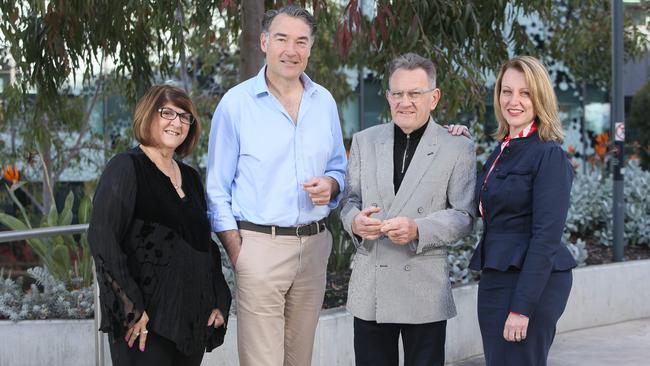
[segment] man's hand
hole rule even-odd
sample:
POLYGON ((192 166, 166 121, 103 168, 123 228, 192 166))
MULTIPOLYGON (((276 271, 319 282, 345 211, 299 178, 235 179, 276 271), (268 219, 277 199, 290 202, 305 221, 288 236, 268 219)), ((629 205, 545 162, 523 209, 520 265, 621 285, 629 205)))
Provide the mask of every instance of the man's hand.
POLYGON ((382 221, 378 219, 369 217, 373 214, 380 212, 381 209, 378 207, 371 206, 366 208, 361 211, 353 218, 352 223, 352 229, 353 233, 367 240, 376 240, 381 234, 380 230, 382 223, 382 221))
POLYGON ((466 137, 471 139, 472 137, 471 133, 470 133, 468 128, 466 126, 459 124, 453 124, 449 125, 443 125, 443 127, 446 127, 448 131, 451 135, 456 136, 462 135, 466 137))
POLYGON ((223 245, 228 255, 234 269, 236 264, 241 248, 242 239, 239 230, 226 230, 228 231, 218 232, 217 235, 220 241, 223 245))
POLYGON ((409 242, 418 238, 418 230, 417 225, 414 219, 406 217, 395 217, 395 218, 384 220, 380 231, 387 235, 392 242, 399 245, 407 245, 409 242))
POLYGON ((208 321, 207 326, 213 326, 214 328, 218 328, 222 326, 225 322, 225 320, 222 314, 219 309, 215 308, 216 309, 213 309, 209 317, 208 321))
POLYGON ((149 320, 146 310, 142 315, 140 319, 130 328, 128 330, 125 337, 125 340, 128 344, 129 348, 131 348, 135 342, 136 338, 140 337, 139 338, 139 350, 144 353, 146 340, 148 332, 146 326, 149 320))
POLYGON ((529 318, 523 315, 517 314, 511 312, 506 320, 504 328, 503 335, 506 340, 510 342, 519 342, 526 339, 527 333, 527 327, 529 322, 529 318))
POLYGON ((314 205, 328 205, 332 198, 337 196, 339 192, 339 187, 338 183, 333 177, 326 176, 311 177, 307 182, 303 183, 303 189, 308 193, 311 200, 314 205))

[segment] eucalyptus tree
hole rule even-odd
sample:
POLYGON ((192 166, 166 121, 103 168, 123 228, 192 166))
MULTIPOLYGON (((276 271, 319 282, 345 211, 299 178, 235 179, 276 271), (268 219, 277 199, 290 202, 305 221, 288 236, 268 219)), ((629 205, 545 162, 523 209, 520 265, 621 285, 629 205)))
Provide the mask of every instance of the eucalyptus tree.
POLYGON ((81 1, 7 0, 0 2, 0 47, 7 50, 17 69, 17 84, 5 88, 1 127, 5 131, 9 124, 20 124, 18 131, 22 154, 31 157, 36 156, 34 170, 42 173, 43 189, 41 206, 44 213, 48 212, 52 201, 54 186, 65 169, 88 155, 85 150, 98 147, 90 123, 98 101, 109 92, 123 96, 131 103, 155 80, 178 75, 188 90, 199 76, 196 63, 189 63, 187 52, 189 44, 198 49, 213 50, 219 39, 219 28, 215 21, 228 1, 182 0, 139 1, 119 0, 81 1))
MULTIPOLYGON (((291 2, 283 0, 172 0, 144 1, 122 0, 57 1, 33 0, 2 0, 0 4, 0 49, 6 49, 14 61, 18 72, 17 83, 4 89, 0 120, 0 132, 10 131, 23 150, 9 149, 12 158, 31 161, 43 179, 42 206, 45 213, 51 202, 53 188, 65 169, 92 155, 88 151, 104 151, 104 158, 113 152, 116 143, 128 144, 127 134, 109 117, 104 117, 102 129, 90 124, 99 103, 110 95, 123 97, 126 102, 125 113, 130 110, 135 100, 151 83, 169 79, 179 80, 197 103, 203 120, 208 121, 220 96, 231 86, 257 72, 262 62, 259 46, 259 26, 264 10, 291 2)), ((460 111, 479 111, 484 107, 485 78, 513 53, 546 54, 565 60, 571 67, 582 65, 576 75, 604 75, 597 72, 608 63, 591 60, 608 60, 609 28, 596 26, 600 17, 606 22, 608 0, 569 0, 561 2, 546 0, 486 0, 478 2, 459 0, 389 0, 365 1, 372 12, 360 14, 360 0, 302 0, 297 3, 313 11, 319 28, 307 73, 332 92, 337 101, 344 101, 352 92, 343 68, 365 67, 383 77, 390 59, 401 53, 412 51, 429 56, 437 63, 443 95, 440 114, 444 118, 455 118, 460 111), (523 16, 537 16, 550 28, 542 48, 518 20, 523 16), (591 8, 600 9, 594 17, 591 8), (560 23, 563 13, 568 22, 560 23), (558 4, 571 5, 561 9, 558 4), (591 38, 600 46, 594 47, 591 38)), ((200 165, 200 153, 194 157, 196 165, 200 165)), ((627 36, 636 44, 635 33, 627 36)), ((104 116, 111 115, 104 105, 104 116)))
MULTIPOLYGON (((360 13, 360 3, 369 3, 362 0, 350 0, 345 10, 345 16, 337 28, 336 43, 346 62, 361 64, 383 77, 390 59, 403 52, 419 52, 429 57, 437 64, 439 82, 444 93, 438 113, 443 118, 454 118, 462 111, 483 111, 487 94, 486 78, 495 73, 499 65, 515 54, 529 54, 551 62, 562 62, 571 72, 572 83, 586 83, 604 87, 609 86, 610 72, 611 27, 609 0, 495 0, 473 1, 454 0, 374 1, 370 15, 360 13), (531 17, 536 24, 537 32, 530 26, 531 17)), ((626 55, 629 59, 647 52, 648 38, 630 22, 631 12, 626 17, 626 55)), ((641 4, 634 11, 648 11, 648 4, 641 4)))

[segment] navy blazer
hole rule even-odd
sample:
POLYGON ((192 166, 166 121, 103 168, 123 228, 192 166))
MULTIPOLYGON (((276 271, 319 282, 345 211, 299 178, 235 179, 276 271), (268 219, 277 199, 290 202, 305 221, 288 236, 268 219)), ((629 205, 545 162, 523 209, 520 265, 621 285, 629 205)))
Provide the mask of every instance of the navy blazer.
POLYGON ((544 289, 552 271, 563 271, 576 267, 576 262, 562 241, 562 235, 569 206, 573 171, 567 156, 558 143, 551 141, 542 141, 536 131, 531 136, 511 140, 484 185, 485 177, 501 149, 500 144, 490 156, 478 176, 475 193, 477 204, 481 199, 484 211, 483 216, 484 232, 471 260, 470 268, 476 270, 488 268, 500 271, 521 271, 512 299, 510 311, 530 316, 544 289))

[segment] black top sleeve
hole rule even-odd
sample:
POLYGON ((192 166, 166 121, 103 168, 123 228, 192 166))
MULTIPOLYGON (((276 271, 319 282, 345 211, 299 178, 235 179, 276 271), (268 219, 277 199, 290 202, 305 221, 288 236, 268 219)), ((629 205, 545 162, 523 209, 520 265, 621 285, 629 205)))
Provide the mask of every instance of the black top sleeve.
MULTIPOLYGON (((212 259, 213 285, 213 289, 216 302, 215 306, 222 314, 224 318, 224 324, 215 330, 214 335, 207 340, 206 349, 209 351, 223 344, 227 327, 232 299, 231 291, 223 274, 222 268, 221 253, 218 245, 215 241, 211 240, 210 250, 212 259)), ((199 174, 193 169, 189 169, 192 173, 196 186, 195 188, 196 192, 205 192, 199 174)), ((201 195, 201 206, 207 214, 207 203, 205 195, 201 195)))
POLYGON ((224 342, 225 335, 227 328, 228 321, 231 304, 232 299, 230 289, 226 281, 222 271, 222 267, 220 251, 217 243, 212 240, 212 249, 211 247, 213 262, 213 276, 214 280, 213 284, 216 301, 216 308, 220 310, 224 318, 224 324, 215 330, 214 336, 209 339, 205 349, 210 350, 220 345, 224 342))
POLYGON ((93 201, 94 206, 92 212, 88 233, 88 238, 92 254, 95 260, 95 264, 102 296, 101 303, 104 313, 109 318, 102 321, 101 330, 111 333, 113 337, 118 337, 124 334, 141 316, 144 310, 143 296, 137 284, 130 275, 127 266, 127 260, 121 244, 130 226, 134 211, 137 185, 133 162, 127 154, 121 153, 110 160, 101 176, 93 201))

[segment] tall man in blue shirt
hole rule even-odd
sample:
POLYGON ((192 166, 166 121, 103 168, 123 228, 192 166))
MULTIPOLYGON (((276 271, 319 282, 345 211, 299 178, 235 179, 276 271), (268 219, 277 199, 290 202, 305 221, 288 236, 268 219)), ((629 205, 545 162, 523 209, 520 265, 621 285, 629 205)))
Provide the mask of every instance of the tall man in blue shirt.
POLYGON ((315 26, 313 17, 304 9, 291 5, 279 9, 267 11, 262 22, 261 49, 266 55, 266 64, 256 76, 234 87, 224 95, 213 116, 209 147, 207 177, 208 215, 235 268, 237 288, 237 325, 239 358, 241 366, 280 365, 307 365, 311 363, 314 335, 324 295, 327 263, 332 243, 331 235, 325 227, 323 220, 338 203, 343 189, 346 160, 337 108, 334 99, 326 89, 310 80, 304 72, 314 39, 315 26))

